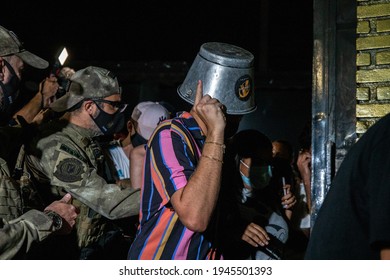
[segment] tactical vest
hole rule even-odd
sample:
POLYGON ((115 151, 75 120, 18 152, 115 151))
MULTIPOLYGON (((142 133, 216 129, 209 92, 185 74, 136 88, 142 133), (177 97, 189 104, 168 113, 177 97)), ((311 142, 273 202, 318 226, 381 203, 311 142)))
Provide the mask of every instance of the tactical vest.
MULTIPOLYGON (((80 212, 76 220, 76 224, 75 226, 77 230, 78 244, 80 248, 86 247, 96 242, 104 235, 106 226, 109 220, 104 217, 90 208, 86 205, 75 199, 74 198, 73 204, 79 208, 80 212)), ((102 169, 103 155, 101 150, 99 146, 94 142, 87 138, 83 138, 77 144, 85 150, 89 160, 92 165, 100 171, 102 169)), ((97 172, 102 175, 101 172, 97 172)))
POLYGON ((86 247, 96 242, 103 236, 107 222, 106 219, 99 214, 77 200, 73 200, 73 205, 80 208, 80 212, 78 217, 76 220, 76 226, 78 240, 78 244, 79 248, 86 247))
MULTIPOLYGON (((99 170, 101 169, 103 157, 100 147, 94 142, 90 138, 82 137, 78 131, 71 125, 64 128, 61 133, 61 140, 53 154, 53 158, 56 156, 58 149, 71 155, 82 161, 90 167, 99 170)), ((104 235, 107 223, 109 223, 109 220, 76 199, 72 198, 72 204, 79 208, 80 212, 76 220, 76 223, 74 227, 77 234, 77 246, 81 249, 90 245, 96 242, 104 235)), ((30 172, 34 181, 34 184, 40 184, 39 188, 43 188, 47 190, 51 193, 51 200, 61 198, 65 193, 62 188, 63 187, 52 186, 39 179, 43 174, 37 174, 36 170, 32 170, 25 166, 25 169, 30 172)), ((50 129, 50 127, 44 131, 47 133, 50 129)))
POLYGON ((14 179, 12 171, 23 139, 28 138, 23 136, 23 129, 20 127, 0 127, 0 134, 1 143, 0 148, 0 217, 7 220, 11 220, 16 218, 23 214, 23 205, 21 189, 19 184, 20 182, 14 179))

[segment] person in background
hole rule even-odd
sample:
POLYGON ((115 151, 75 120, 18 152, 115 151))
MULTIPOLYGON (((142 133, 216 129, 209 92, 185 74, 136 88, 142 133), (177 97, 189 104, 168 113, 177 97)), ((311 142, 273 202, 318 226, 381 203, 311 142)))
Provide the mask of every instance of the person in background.
MULTIPOLYGON (((137 104, 133 110, 131 116, 126 117, 125 131, 118 133, 113 136, 118 139, 109 142, 108 145, 102 145, 112 177, 111 181, 124 188, 140 189, 142 182, 142 170, 146 151, 145 146, 153 131, 161 122, 169 118, 169 114, 165 107, 156 102, 146 101, 137 104)), ((138 224, 138 214, 124 219, 114 221, 122 229, 128 240, 128 248, 134 238, 138 224)))
MULTIPOLYGON (((26 50, 12 31, 0 26, 0 124, 0 137, 1 141, 0 150, 0 259, 23 258, 31 249, 35 243, 41 242, 54 233, 69 234, 74 225, 78 210, 75 206, 68 204, 71 198, 69 194, 45 207, 42 212, 34 209, 26 211, 20 191, 21 187, 19 178, 14 178, 13 171, 18 152, 24 140, 30 136, 19 126, 10 126, 13 110, 12 106, 17 97, 19 84, 25 64, 42 70, 48 66, 48 62, 26 50)), ((34 112, 40 109, 33 100, 29 105, 34 112)), ((45 85, 45 93, 52 83, 50 78, 45 85)), ((51 89, 55 91, 56 85, 51 89)), ((38 97, 42 99, 41 93, 38 97)))
MULTIPOLYGON (((136 129, 136 133, 146 140, 149 140, 152 135, 154 130, 161 122, 171 118, 172 116, 172 111, 173 107, 170 107, 168 103, 163 103, 157 102, 153 104, 146 102, 141 102, 138 107, 138 104, 133 112, 132 117, 134 121, 136 129), (148 116, 150 113, 155 116, 150 118, 148 116), (157 120, 157 126, 155 124, 157 120)), ((142 170, 144 162, 144 158, 146 154, 146 143, 141 145, 136 146, 130 153, 130 161, 133 163, 130 167, 130 176, 131 182, 133 186, 137 187, 142 185, 142 170)))
MULTIPOLYGON (((303 259, 307 244, 310 230, 310 217, 306 197, 306 191, 302 182, 302 178, 306 178, 307 173, 302 173, 303 171, 302 166, 304 154, 302 152, 303 147, 307 147, 302 133, 299 140, 300 150, 297 159, 294 156, 294 152, 291 143, 286 140, 279 139, 272 142, 273 148, 273 157, 280 161, 284 160, 290 164, 292 176, 291 177, 291 191, 296 198, 296 203, 289 219, 289 237, 284 248, 284 255, 285 259, 303 259), (301 174, 305 175, 302 177, 301 174)), ((309 147, 310 145, 310 139, 309 140, 309 147)))
POLYGON ((231 209, 224 212, 224 216, 230 214, 230 218, 226 220, 225 235, 221 238, 225 239, 225 252, 224 256, 228 259, 283 259, 285 244, 289 236, 289 220, 292 208, 297 201, 291 191, 291 176, 288 161, 279 162, 272 157, 272 144, 267 136, 255 129, 247 129, 237 132, 231 140, 232 150, 235 160, 235 187, 237 198, 235 202, 231 201, 227 203, 226 209, 231 209))
POLYGON ((292 146, 290 142, 286 140, 282 139, 279 139, 272 141, 272 149, 273 157, 279 157, 284 159, 292 165, 293 165, 294 161, 294 151, 292 146))
POLYGON ((296 212, 298 220, 297 223, 304 234, 308 237, 310 236, 311 220, 310 222, 311 204, 311 162, 312 158, 311 143, 311 124, 310 122, 305 125, 302 131, 299 138, 299 151, 296 162, 296 168, 298 171, 298 184, 297 182, 299 192, 300 202, 298 208, 296 212))
POLYGON ((126 187, 140 188, 142 179, 142 174, 143 158, 145 154, 145 149, 144 147, 155 129, 161 122, 169 118, 169 113, 165 107, 156 102, 149 101, 145 101, 137 104, 134 108, 131 115, 126 122, 126 130, 121 137, 114 141, 110 142, 106 149, 109 153, 108 156, 115 168, 114 174, 115 172, 114 178, 117 184, 126 187))

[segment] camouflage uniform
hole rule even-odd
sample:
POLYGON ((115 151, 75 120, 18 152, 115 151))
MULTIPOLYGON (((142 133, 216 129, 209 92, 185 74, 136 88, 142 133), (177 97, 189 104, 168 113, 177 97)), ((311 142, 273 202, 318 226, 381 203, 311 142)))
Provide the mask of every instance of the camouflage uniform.
POLYGON ((52 219, 42 212, 37 210, 31 210, 24 214, 18 218, 8 222, 4 219, 0 219, 0 259, 4 259, 23 258, 23 255, 30 250, 34 242, 40 242, 44 240, 53 232, 52 227, 53 222, 52 219))
POLYGON ((19 127, 0 127, 0 134, 1 143, 0 148, 0 259, 17 259, 24 258, 33 246, 34 243, 41 242, 45 240, 49 235, 56 230, 52 227, 54 221, 44 213, 36 210, 30 210, 27 199, 25 189, 14 173, 14 168, 17 158, 18 151, 23 144, 22 141, 27 140, 26 129, 19 127))
POLYGON ((7 220, 11 220, 17 218, 22 214, 22 202, 20 188, 18 182, 14 180, 11 176, 7 163, 3 158, 0 158, 0 218, 3 218, 7 220))
POLYGON ((138 215, 139 209, 139 190, 134 190, 130 188, 121 189, 117 184, 108 184, 104 178, 103 166, 104 162, 101 150, 92 137, 91 130, 80 127, 62 120, 56 120, 42 127, 42 134, 35 140, 26 156, 26 168, 39 183, 42 197, 46 199, 48 203, 59 198, 66 192, 70 192, 75 199, 71 202, 80 208, 80 213, 76 221, 77 243, 79 248, 87 247, 98 241, 107 229, 108 219, 118 219, 138 215), (46 184, 46 189, 41 189, 43 184, 46 184))
MULTIPOLYGON (((26 252, 28 252, 32 246, 36 241, 42 241, 55 230, 52 226, 54 221, 47 215, 34 209, 23 214, 26 210, 25 205, 23 188, 20 183, 19 177, 14 175, 14 169, 19 150, 25 141, 29 139, 30 133, 26 132, 25 128, 19 127, 2 126, 0 129, 0 215, 0 259, 23 258, 26 252)), ((0 57, 4 57, 14 55, 20 58, 24 63, 38 69, 44 69, 48 67, 48 62, 26 50, 15 34, 0 25, 0 57)), ((0 122, 3 124, 15 124, 8 119, 13 115, 12 105, 15 100, 17 88, 9 81, 0 80, 1 85, 0 97, 3 103, 0 109, 0 122), (6 89, 6 84, 11 84, 11 88, 6 89)), ((12 66, 6 63, 9 72, 15 76, 14 70, 12 66)))
POLYGON ((0 130, 0 137, 1 141, 0 150, 0 217, 9 220, 19 217, 22 213, 22 202, 20 188, 18 182, 12 178, 12 171, 15 163, 18 150, 22 145, 21 138, 22 140, 23 132, 20 127, 2 127, 0 130))

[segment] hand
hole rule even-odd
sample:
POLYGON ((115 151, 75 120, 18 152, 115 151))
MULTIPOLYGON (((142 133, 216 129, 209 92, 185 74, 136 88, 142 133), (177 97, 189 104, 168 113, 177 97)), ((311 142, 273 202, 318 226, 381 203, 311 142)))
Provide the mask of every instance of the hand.
POLYGON ((311 161, 311 153, 308 151, 300 151, 297 160, 297 166, 299 171, 302 178, 310 178, 311 174, 311 167, 310 169, 311 161))
POLYGON ((75 70, 71 68, 67 67, 63 67, 60 72, 59 76, 64 78, 66 79, 70 79, 73 75, 75 72, 75 70))
POLYGON ((41 93, 42 97, 42 102, 43 108, 47 108, 54 101, 55 95, 59 89, 59 85, 56 77, 52 75, 41 82, 39 88, 39 92, 41 93))
POLYGON ((61 200, 55 201, 53 202, 44 209, 46 211, 53 211, 55 212, 62 217, 63 221, 63 222, 62 226, 60 230, 55 233, 58 234, 69 234, 75 224, 75 221, 79 212, 79 209, 74 206, 75 205, 70 204, 72 198, 70 194, 66 194, 61 200))
POLYGON ((301 183, 303 183, 306 195, 306 201, 309 212, 311 212, 311 157, 312 159, 311 151, 303 150, 302 149, 299 153, 297 160, 297 167, 300 174, 301 179, 302 179, 301 183))
POLYGON ((286 210, 290 209, 297 203, 295 195, 291 193, 291 185, 289 184, 287 184, 283 187, 285 195, 283 195, 282 200, 281 198, 283 207, 286 210))
POLYGON ((31 123, 37 124, 37 125, 41 124, 47 120, 50 119, 51 113, 51 111, 48 107, 47 109, 43 109, 38 112, 38 113, 33 119, 31 123))
POLYGON ((255 247, 268 245, 268 242, 270 239, 265 229, 258 225, 254 223, 250 223, 246 228, 241 238, 244 241, 255 247))
MULTIPOLYGON (((202 121, 206 127, 204 132, 205 134, 224 131, 226 124, 226 118, 224 112, 226 107, 216 99, 212 98, 208 95, 203 95, 202 81, 198 81, 195 101, 190 113, 196 114, 202 121)), ((201 128, 204 129, 204 127, 201 128)))
POLYGON ((117 184, 121 189, 130 188, 132 187, 130 178, 128 178, 126 179, 117 180, 116 182, 116 186, 117 184))

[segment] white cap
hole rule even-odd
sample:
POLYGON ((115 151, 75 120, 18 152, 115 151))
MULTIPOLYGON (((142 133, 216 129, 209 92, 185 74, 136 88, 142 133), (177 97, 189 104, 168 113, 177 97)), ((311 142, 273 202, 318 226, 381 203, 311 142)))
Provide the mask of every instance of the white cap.
POLYGON ((144 138, 148 141, 155 128, 163 121, 170 118, 168 110, 162 105, 157 102, 146 101, 138 103, 133 110, 131 117, 133 120, 137 121, 139 130, 138 133, 144 138))

